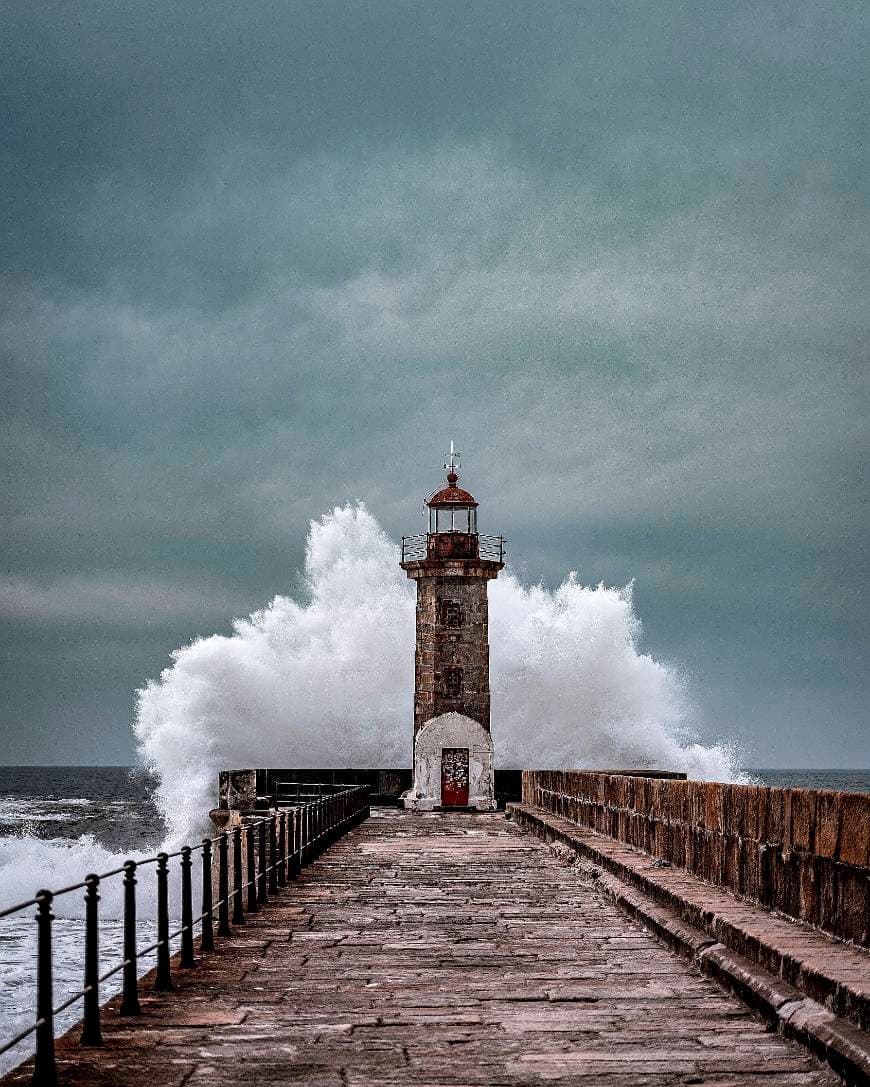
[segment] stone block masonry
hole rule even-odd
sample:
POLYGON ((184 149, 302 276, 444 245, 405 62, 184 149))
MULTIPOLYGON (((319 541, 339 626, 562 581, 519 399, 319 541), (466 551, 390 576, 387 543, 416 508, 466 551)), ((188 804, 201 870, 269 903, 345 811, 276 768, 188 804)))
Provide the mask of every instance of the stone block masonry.
POLYGON ((523 801, 630 845, 759 904, 865 948, 870 947, 870 795, 819 790, 788 789, 694 781, 662 780, 586 771, 533 770, 523 772, 523 801))
POLYGON ((448 712, 458 712, 478 722, 488 731, 490 724, 490 707, 487 578, 471 576, 464 567, 462 576, 431 576, 418 579, 415 667, 414 735, 429 720, 448 712), (451 623, 447 608, 454 609, 455 620, 451 623), (451 686, 451 672, 455 682, 451 686))

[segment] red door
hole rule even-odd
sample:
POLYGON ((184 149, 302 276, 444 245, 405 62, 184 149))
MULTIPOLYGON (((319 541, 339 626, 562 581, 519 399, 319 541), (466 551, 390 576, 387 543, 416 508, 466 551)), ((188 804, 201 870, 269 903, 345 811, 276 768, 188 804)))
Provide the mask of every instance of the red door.
POLYGON ((441 804, 446 807, 457 806, 467 806, 469 798, 469 751, 466 747, 461 749, 442 749, 441 766, 441 804))

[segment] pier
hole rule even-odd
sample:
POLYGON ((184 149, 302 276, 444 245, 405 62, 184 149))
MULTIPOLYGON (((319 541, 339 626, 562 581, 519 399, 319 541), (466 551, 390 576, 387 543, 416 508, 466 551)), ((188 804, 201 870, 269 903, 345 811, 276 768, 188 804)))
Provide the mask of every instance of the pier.
MULTIPOLYGON (((77 1029, 56 1043, 57 1081, 64 1086, 306 1084, 312 1087, 391 1084, 755 1084, 769 1087, 868 1082, 870 1064, 865 1024, 870 988, 867 950, 762 908, 675 865, 580 824, 579 810, 570 811, 568 783, 579 800, 582 784, 526 773, 523 802, 495 813, 415 813, 383 806, 335 840, 256 910, 186 971, 172 960, 173 991, 154 991, 155 975, 139 980, 140 1016, 122 1017, 118 997, 102 1009, 102 1047, 81 1047, 77 1029), (786 955, 776 976, 703 930, 685 920, 697 888, 728 898, 742 915, 728 920, 733 931, 749 931, 752 919, 766 918, 768 946, 786 940, 792 962, 803 959, 805 979, 787 979, 786 955), (825 971, 808 969, 813 960, 833 977, 836 994, 824 1004, 825 971), (654 896, 654 880, 670 878, 670 900, 654 896)), ((3 1080, 4 1087, 32 1082, 33 1068, 26 1063, 3 1080)), ((655 790, 698 791, 702 782, 655 783, 655 790)))

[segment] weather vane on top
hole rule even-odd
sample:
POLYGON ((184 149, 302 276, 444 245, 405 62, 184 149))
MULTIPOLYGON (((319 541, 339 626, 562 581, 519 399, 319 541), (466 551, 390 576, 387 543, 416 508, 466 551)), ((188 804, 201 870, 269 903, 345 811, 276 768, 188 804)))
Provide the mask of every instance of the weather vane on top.
POLYGON ((454 443, 451 439, 450 448, 449 459, 444 463, 443 468, 450 474, 456 474, 457 470, 461 467, 461 454, 454 450, 454 443))

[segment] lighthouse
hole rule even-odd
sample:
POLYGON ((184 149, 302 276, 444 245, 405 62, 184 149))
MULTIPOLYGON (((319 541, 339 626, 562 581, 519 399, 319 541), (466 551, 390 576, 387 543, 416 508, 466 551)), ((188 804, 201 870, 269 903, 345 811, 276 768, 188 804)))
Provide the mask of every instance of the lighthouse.
POLYGON ((493 754, 490 721, 488 615, 487 582, 497 577, 504 564, 503 538, 478 533, 478 502, 458 482, 459 454, 452 447, 445 465, 447 485, 426 499, 427 533, 403 538, 401 566, 417 587, 414 713, 414 785, 405 797, 405 806, 422 811, 456 807, 488 811, 495 809, 493 754))

